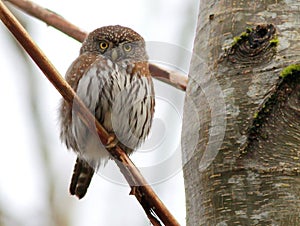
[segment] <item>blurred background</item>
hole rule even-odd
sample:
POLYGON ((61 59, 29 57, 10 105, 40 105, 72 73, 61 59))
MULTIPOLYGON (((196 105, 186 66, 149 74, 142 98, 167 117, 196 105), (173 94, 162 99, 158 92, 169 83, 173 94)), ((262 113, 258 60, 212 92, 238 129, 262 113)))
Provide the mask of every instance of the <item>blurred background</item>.
MULTIPOLYGON (((0 27, 0 98, 1 102, 0 133, 1 144, 0 155, 0 226, 18 225, 23 226, 42 226, 59 225, 64 226, 103 225, 107 226, 130 225, 150 225, 149 221, 134 196, 129 196, 130 189, 126 184, 113 162, 108 163, 107 167, 94 176, 86 196, 81 200, 70 196, 68 188, 76 156, 61 143, 59 137, 58 110, 60 95, 18 45, 2 23, 0 27)), ((166 65, 173 70, 178 70, 186 74, 192 48, 197 17, 198 0, 153 0, 127 1, 115 0, 105 1, 35 0, 38 4, 55 12, 86 31, 90 31, 102 26, 119 24, 130 27, 142 35, 146 41, 151 61, 166 65)), ((180 161, 180 138, 184 93, 174 88, 156 80, 155 85, 157 103, 153 127, 149 138, 139 150, 131 156, 133 160, 153 187, 161 199, 180 223, 185 226, 185 206, 184 187, 180 161)), ((63 76, 68 67, 78 55, 81 44, 44 23, 10 7, 18 17, 36 42, 56 67, 63 76)))

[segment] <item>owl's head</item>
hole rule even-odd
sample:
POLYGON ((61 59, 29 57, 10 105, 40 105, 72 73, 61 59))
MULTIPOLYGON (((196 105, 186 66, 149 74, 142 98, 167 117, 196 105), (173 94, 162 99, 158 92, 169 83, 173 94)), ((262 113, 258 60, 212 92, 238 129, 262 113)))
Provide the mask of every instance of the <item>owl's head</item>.
POLYGON ((145 48, 145 44, 144 40, 138 33, 131 29, 127 27, 118 25, 114 26, 107 26, 99 28, 90 33, 85 40, 80 50, 80 54, 91 52, 97 54, 103 55, 108 58, 114 62, 118 62, 122 60, 146 61, 148 58, 145 48))

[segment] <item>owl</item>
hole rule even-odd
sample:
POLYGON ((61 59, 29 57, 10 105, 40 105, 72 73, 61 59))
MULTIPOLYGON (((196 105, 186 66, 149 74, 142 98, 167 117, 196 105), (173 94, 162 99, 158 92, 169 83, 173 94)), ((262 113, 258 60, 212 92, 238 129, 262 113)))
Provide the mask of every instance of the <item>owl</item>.
MULTIPOLYGON (((82 45, 79 56, 71 65, 66 74, 66 80, 98 121, 103 125, 107 132, 113 135, 118 145, 129 154, 139 147, 149 133, 151 127, 154 111, 155 102, 153 82, 149 71, 148 58, 145 47, 145 41, 140 35, 131 29, 123 26, 115 25, 117 26, 107 26, 99 28, 90 33, 85 40, 82 45)), ((61 132, 60 133, 61 140, 65 143, 68 149, 72 149, 77 155, 77 158, 72 177, 70 187, 70 193, 77 196, 80 199, 85 196, 89 185, 95 171, 105 164, 110 157, 109 153, 96 135, 88 129, 76 114, 71 105, 62 99, 59 115, 61 132)))

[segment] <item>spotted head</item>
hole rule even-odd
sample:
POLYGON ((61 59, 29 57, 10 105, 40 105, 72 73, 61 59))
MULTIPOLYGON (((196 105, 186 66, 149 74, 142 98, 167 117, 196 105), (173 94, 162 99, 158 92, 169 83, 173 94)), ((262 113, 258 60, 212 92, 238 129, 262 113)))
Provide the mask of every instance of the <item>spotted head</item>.
POLYGON ((113 62, 118 62, 124 60, 145 61, 149 60, 145 48, 145 42, 143 38, 136 32, 128 27, 124 27, 119 25, 114 26, 105 26, 97 29, 91 32, 84 41, 82 46, 80 50, 80 54, 91 52, 97 54, 103 55, 108 58, 113 62))

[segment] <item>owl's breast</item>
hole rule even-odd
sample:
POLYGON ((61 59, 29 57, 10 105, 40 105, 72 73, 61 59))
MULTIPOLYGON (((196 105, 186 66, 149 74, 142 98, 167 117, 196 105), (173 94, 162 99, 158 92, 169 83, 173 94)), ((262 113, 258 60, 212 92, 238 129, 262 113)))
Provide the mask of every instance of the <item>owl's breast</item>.
MULTIPOLYGON (((144 76, 144 71, 135 65, 130 65, 127 67, 121 67, 107 59, 101 57, 94 62, 79 81, 77 91, 78 95, 90 110, 109 133, 114 133, 121 144, 128 152, 139 147, 149 133, 152 121, 154 110, 154 92, 152 80, 150 76, 144 76)), ((72 131, 77 142, 79 148, 78 152, 84 155, 88 155, 94 159, 98 157, 102 158, 103 154, 97 155, 97 147, 91 148, 91 145, 99 145, 99 143, 90 139, 91 133, 85 126, 77 116, 73 112, 72 131)), ((98 139, 98 137, 93 137, 93 139, 98 139)))

